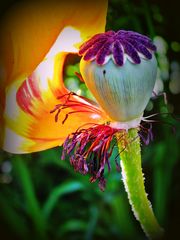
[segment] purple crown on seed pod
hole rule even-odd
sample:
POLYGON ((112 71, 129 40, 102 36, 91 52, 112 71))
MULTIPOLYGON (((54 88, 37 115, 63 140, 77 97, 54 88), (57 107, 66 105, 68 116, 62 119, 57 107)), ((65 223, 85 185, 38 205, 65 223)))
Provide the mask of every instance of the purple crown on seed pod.
POLYGON ((91 61, 96 60, 97 65, 104 65, 111 57, 115 64, 119 66, 123 66, 127 57, 134 64, 141 64, 141 58, 150 59, 152 58, 152 51, 156 51, 156 47, 153 43, 151 39, 141 34, 131 31, 120 30, 116 32, 110 31, 103 33, 97 34, 89 40, 82 44, 80 48, 79 53, 85 61, 91 61))

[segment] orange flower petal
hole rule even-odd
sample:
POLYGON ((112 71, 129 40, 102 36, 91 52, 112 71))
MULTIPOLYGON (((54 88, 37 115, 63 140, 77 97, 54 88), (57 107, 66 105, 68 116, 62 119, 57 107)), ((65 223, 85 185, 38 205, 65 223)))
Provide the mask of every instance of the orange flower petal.
MULTIPOLYGON (((23 1, 16 4, 7 12, 0 24, 1 33, 0 44, 0 56, 1 72, 3 73, 4 81, 9 84, 20 76, 29 76, 43 59, 61 32, 69 25, 80 32, 81 42, 75 42, 76 44, 80 43, 84 40, 98 32, 104 31, 107 7, 107 0, 98 0, 94 1, 90 0, 67 0, 59 1, 55 0, 47 1, 43 0, 43 1, 23 1)), ((70 50, 65 46, 63 50, 68 52, 70 50)))
POLYGON ((43 61, 29 77, 24 81, 16 81, 7 88, 6 99, 6 106, 4 116, 6 120, 5 136, 3 149, 15 153, 21 153, 39 151, 62 144, 68 134, 72 133, 79 127, 87 123, 100 123, 105 121, 106 117, 105 113, 95 106, 76 96, 71 96, 71 100, 76 101, 76 106, 73 105, 61 111, 59 115, 59 120, 55 123, 55 114, 50 113, 57 104, 62 104, 66 101, 66 97, 58 99, 59 96, 63 96, 69 92, 65 89, 62 82, 62 72, 63 60, 67 54, 61 53, 54 57, 43 61), (73 115, 71 113, 63 125, 63 121, 69 112, 75 112, 73 115), (56 86, 61 82, 58 89, 56 86))
POLYGON ((65 1, 60 3, 55 1, 51 4, 48 3, 40 5, 37 3, 22 5, 15 11, 16 15, 12 15, 5 25, 3 39, 6 39, 1 46, 5 46, 1 50, 2 54, 0 59, 2 77, 1 94, 1 98, 4 94, 3 89, 6 84, 6 99, 2 99, 4 103, 1 108, 5 107, 4 116, 4 128, 3 149, 10 152, 19 153, 38 151, 62 144, 68 134, 76 130, 78 127, 87 122, 94 123, 105 121, 106 115, 95 107, 91 106, 96 112, 83 112, 84 108, 82 106, 79 113, 77 107, 61 111, 59 122, 55 122, 54 115, 49 112, 61 101, 57 97, 67 93, 62 80, 62 72, 64 60, 68 52, 77 52, 77 48, 82 42, 85 39, 96 33, 104 30, 106 9, 107 6, 106 1, 98 1, 95 8, 91 0, 85 3, 80 1, 65 1), (72 112, 78 112, 70 115, 63 126, 62 121, 69 111, 72 112), (41 60, 45 57, 44 61, 41 60))

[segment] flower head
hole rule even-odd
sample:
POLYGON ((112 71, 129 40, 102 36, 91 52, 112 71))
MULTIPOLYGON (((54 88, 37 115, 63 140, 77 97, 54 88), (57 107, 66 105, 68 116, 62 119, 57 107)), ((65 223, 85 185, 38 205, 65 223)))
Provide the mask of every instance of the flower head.
POLYGON ((112 31, 96 35, 81 46, 79 53, 83 56, 80 67, 81 73, 89 89, 90 89, 100 105, 114 122, 118 122, 120 127, 127 129, 133 127, 138 126, 141 120, 145 108, 152 94, 156 78, 157 66, 156 59, 153 52, 157 49, 149 38, 136 32, 120 30, 116 32, 112 31))
MULTIPOLYGON (((48 1, 44 1, 19 1, 8 9, 0 23, 1 27, 0 50, 0 90, 1 96, 0 109, 2 114, 0 116, 0 140, 2 148, 8 152, 17 153, 25 153, 39 151, 61 145, 69 133, 75 131, 79 126, 88 122, 101 123, 104 118, 102 113, 96 114, 89 112, 78 111, 78 105, 72 105, 68 110, 64 109, 61 113, 59 122, 54 122, 54 115, 49 113, 57 104, 64 103, 64 98, 58 98, 70 92, 65 88, 63 80, 63 73, 64 61, 69 53, 77 54, 80 46, 86 39, 100 32, 104 32, 107 8, 107 0, 97 0, 94 8, 94 1, 71 0, 61 1, 52 0, 48 1), (65 124, 61 124, 61 119, 65 119, 66 113, 76 111, 76 114, 71 114, 71 121, 67 120, 65 124)), ((72 95, 72 98, 81 103, 86 101, 72 95)))
MULTIPOLYGON (((96 34, 104 31, 107 6, 107 0, 97 0, 95 9, 92 1, 57 1, 45 1, 44 5, 34 2, 26 4, 20 3, 16 8, 12 9, 5 19, 2 30, 1 58, 2 82, 0 86, 4 104, 0 106, 3 112, 2 125, 2 147, 7 151, 15 153, 23 153, 39 151, 63 144, 63 159, 67 154, 75 170, 83 174, 91 173, 91 182, 98 180, 100 188, 103 190, 105 186, 104 171, 105 165, 110 172, 110 160, 114 147, 113 138, 117 132, 121 132, 132 127, 138 127, 145 107, 151 95, 155 80, 156 72, 156 61, 154 55, 155 47, 149 38, 133 32, 121 30, 117 32, 111 31, 106 33, 96 34), (96 98, 99 104, 70 92, 65 88, 63 80, 63 69, 66 56, 70 53, 78 54, 78 50, 82 57, 80 69, 85 82, 96 98), (96 35, 86 42, 85 40, 94 35, 96 35), (69 3, 71 3, 71 8, 69 11, 69 3)), ((119 170, 119 165, 115 159, 117 170, 119 170)))

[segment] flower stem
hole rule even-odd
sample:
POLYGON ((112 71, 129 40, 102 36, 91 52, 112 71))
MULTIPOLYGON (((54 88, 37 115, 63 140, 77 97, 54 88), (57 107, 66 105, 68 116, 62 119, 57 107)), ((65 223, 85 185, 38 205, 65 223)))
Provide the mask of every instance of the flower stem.
POLYGON ((124 131, 122 136, 122 133, 118 133, 116 137, 117 137, 118 147, 120 152, 123 181, 128 195, 129 201, 135 216, 140 223, 142 228, 147 236, 151 239, 158 239, 162 236, 163 232, 162 228, 159 225, 156 219, 149 201, 146 194, 144 184, 144 180, 141 165, 141 157, 140 140, 138 134, 138 129, 130 129, 128 132, 124 131))

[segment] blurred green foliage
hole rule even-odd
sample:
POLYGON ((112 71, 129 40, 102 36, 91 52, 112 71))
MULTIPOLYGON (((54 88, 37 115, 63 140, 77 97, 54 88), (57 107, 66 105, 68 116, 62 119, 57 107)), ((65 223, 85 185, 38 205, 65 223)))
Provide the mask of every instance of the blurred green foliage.
MULTIPOLYGON (((83 176, 73 170, 68 160, 62 161, 60 157, 62 148, 59 147, 38 153, 23 155, 13 155, 1 151, 1 167, 0 182, 1 186, 0 197, 1 214, 0 212, 0 227, 2 239, 65 239, 72 240, 110 239, 146 239, 138 223, 135 219, 131 211, 121 178, 121 174, 117 173, 114 165, 110 174, 106 174, 108 182, 105 192, 101 192, 96 183, 92 184, 89 181, 89 176, 83 176)), ((162 96, 150 101, 146 110, 146 115, 158 112, 168 112, 178 115, 178 103, 180 88, 180 65, 178 57, 175 53, 180 52, 180 47, 179 39, 173 39, 164 32, 167 20, 161 12, 161 2, 157 3, 150 1, 110 0, 107 19, 107 30, 128 29, 137 31, 153 38, 158 48, 157 57, 159 65, 156 88, 157 93, 165 91, 168 97, 168 102, 166 106, 162 96)), ((162 115, 156 116, 157 122, 153 124, 154 140, 147 146, 142 145, 143 165, 143 170, 145 174, 145 184, 156 215, 160 223, 166 230, 165 239, 180 239, 179 229, 180 223, 180 198, 179 149, 180 129, 179 122, 174 119, 172 115, 162 115), (175 132, 171 131, 175 128, 175 132)), ((86 86, 74 73, 79 71, 79 59, 68 58, 64 73, 65 84, 70 90, 87 97, 93 98, 86 86)), ((112 157, 116 156, 116 151, 112 157)))

